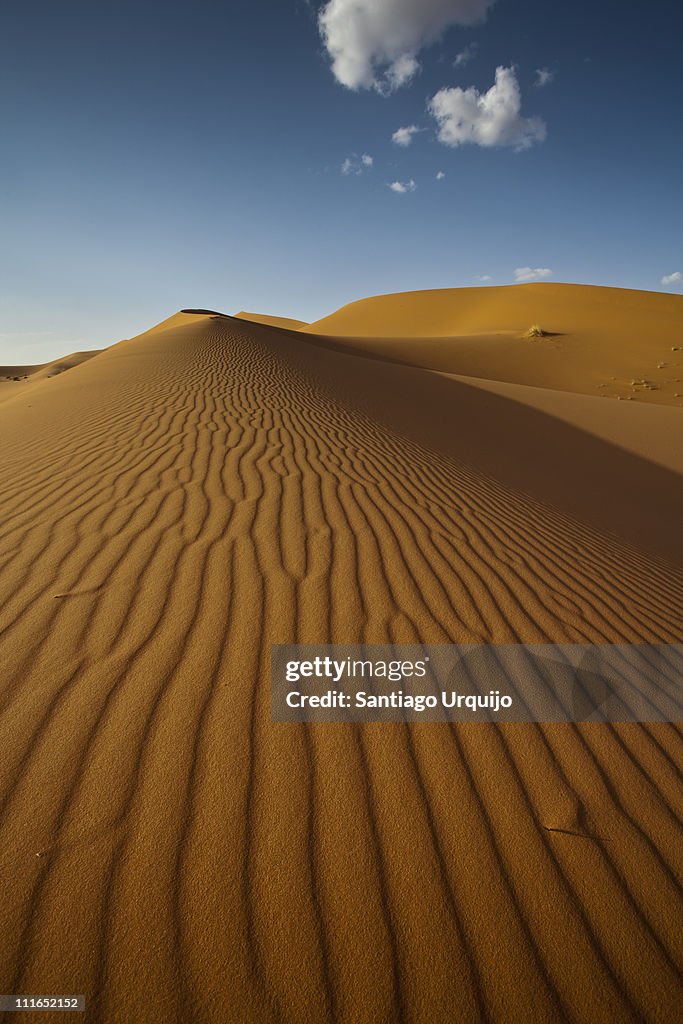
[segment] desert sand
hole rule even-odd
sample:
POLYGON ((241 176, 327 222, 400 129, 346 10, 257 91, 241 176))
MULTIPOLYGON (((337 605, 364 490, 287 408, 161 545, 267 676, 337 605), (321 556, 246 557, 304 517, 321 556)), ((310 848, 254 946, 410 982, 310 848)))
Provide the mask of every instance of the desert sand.
POLYGON ((238 318, 257 323, 289 329, 298 329, 309 326, 308 322, 295 319, 277 316, 241 311, 234 315, 238 318))
POLYGON ((349 351, 360 348, 369 353, 418 366, 484 378, 632 401, 683 406, 683 325, 680 296, 620 289, 544 282, 513 286, 436 290, 380 296, 355 302, 316 322, 298 329, 335 339, 349 351), (534 325, 546 333, 541 336, 527 335, 534 325))
POLYGON ((65 357, 43 364, 20 366, 0 366, 0 402, 20 394, 25 398, 26 394, 24 388, 26 384, 34 384, 38 381, 52 378, 84 362, 98 354, 99 350, 72 353, 65 357))
POLYGON ((19 389, 0 406, 0 879, 0 992, 86 993, 86 1020, 131 1024, 323 1024, 412 1024, 672 1022, 680 1008, 681 739, 678 725, 281 725, 270 721, 269 649, 277 642, 682 642, 683 412, 675 405, 673 379, 682 368, 683 298, 569 286, 530 286, 381 297, 352 305, 312 326, 186 311, 67 370, 19 389), (657 379, 657 391, 638 390, 629 402, 631 379, 657 379), (533 323, 553 335, 521 337, 533 323))

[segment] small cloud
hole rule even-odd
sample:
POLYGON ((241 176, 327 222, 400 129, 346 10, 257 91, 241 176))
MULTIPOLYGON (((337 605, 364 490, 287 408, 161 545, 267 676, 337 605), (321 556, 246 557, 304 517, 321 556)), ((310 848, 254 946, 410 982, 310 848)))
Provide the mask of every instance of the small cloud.
POLYGON ((444 171, 438 171, 436 175, 436 180, 439 181, 445 179, 446 175, 444 171))
POLYGON ((360 175, 364 170, 372 167, 374 162, 373 157, 368 154, 362 154, 360 158, 355 154, 350 157, 345 158, 341 166, 341 173, 344 175, 360 175))
POLYGON ((469 63, 476 56, 478 49, 477 43, 471 43, 458 53, 453 61, 453 65, 455 68, 462 67, 469 63))
POLYGON ((417 125, 411 125, 410 126, 402 127, 396 130, 392 135, 392 141, 397 145, 404 147, 408 147, 411 143, 414 135, 420 132, 421 130, 417 125))
POLYGON ((402 194, 415 191, 417 187, 415 180, 411 179, 407 182, 394 181, 387 186, 395 193, 402 194))
POLYGON ((536 69, 536 79, 534 83, 535 87, 540 88, 544 87, 551 83, 556 78, 556 72, 546 68, 536 69))
POLYGON ((663 276, 661 280, 661 284, 665 286, 670 286, 674 285, 683 284, 683 273, 679 271, 676 271, 668 275, 663 276))
POLYGON ((436 93, 428 103, 428 110, 438 123, 438 138, 444 144, 453 147, 469 143, 484 147, 509 146, 519 152, 546 138, 546 124, 539 117, 525 118, 521 117, 521 97, 515 69, 500 66, 496 69, 494 85, 485 93, 481 93, 475 88, 445 88, 436 93))
POLYGON ((480 275, 475 278, 475 280, 479 281, 481 283, 486 283, 491 281, 492 279, 491 275, 480 275))
POLYGON ((553 271, 548 268, 519 267, 514 270, 514 274, 515 278, 518 283, 524 283, 546 279, 552 275, 553 271))

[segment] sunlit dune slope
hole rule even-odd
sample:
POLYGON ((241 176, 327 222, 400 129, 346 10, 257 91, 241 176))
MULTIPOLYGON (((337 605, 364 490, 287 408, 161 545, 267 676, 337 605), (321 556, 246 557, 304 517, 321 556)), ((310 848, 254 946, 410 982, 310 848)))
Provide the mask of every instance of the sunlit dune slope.
POLYGON ((236 318, 277 327, 296 330, 302 327, 308 326, 307 322, 290 318, 241 311, 235 314, 236 318))
POLYGON ((681 641, 683 611, 680 474, 646 456, 678 411, 614 404, 610 438, 582 428, 580 403, 558 417, 518 397, 426 370, 328 349, 319 338, 205 312, 181 313, 0 407, 0 879, 0 992, 86 993, 89 1019, 100 1024, 375 1024, 672 1022, 680 1005, 680 733, 675 725, 349 726, 276 725, 270 715, 269 655, 272 642, 413 641, 681 641))
POLYGON ((524 285, 437 290, 383 295, 352 303, 300 331, 328 336, 350 352, 359 348, 371 354, 442 371, 638 402, 683 406, 683 296, 591 286, 541 283, 524 285), (532 326, 540 326, 545 336, 525 336, 532 326))

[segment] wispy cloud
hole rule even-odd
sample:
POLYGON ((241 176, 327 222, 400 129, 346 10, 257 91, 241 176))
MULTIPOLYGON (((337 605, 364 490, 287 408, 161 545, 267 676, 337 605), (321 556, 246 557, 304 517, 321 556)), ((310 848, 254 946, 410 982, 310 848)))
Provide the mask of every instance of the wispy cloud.
POLYGON ((521 95, 514 68, 507 68, 500 66, 496 69, 494 85, 485 93, 481 93, 475 88, 445 88, 436 93, 428 103, 428 110, 438 123, 438 139, 446 145, 453 147, 469 143, 484 147, 509 146, 518 151, 527 149, 537 142, 543 141, 546 136, 546 125, 539 117, 525 118, 521 117, 521 95))
POLYGON ((664 275, 661 280, 661 285, 667 286, 683 284, 683 273, 679 271, 675 271, 668 275, 664 275))
POLYGON ((492 281, 492 276, 487 274, 483 275, 479 275, 474 279, 481 283, 486 283, 492 281))
POLYGON ((514 274, 515 278, 518 283, 526 283, 546 279, 552 275, 553 271, 549 268, 542 268, 521 267, 514 269, 514 274))
POLYGON ((450 25, 470 26, 483 21, 495 0, 382 0, 328 0, 321 9, 318 19, 319 31, 330 58, 333 73, 338 82, 350 89, 374 89, 386 95, 409 83, 419 71, 418 53, 426 46, 436 41, 450 25))
POLYGON ((417 187, 416 183, 412 178, 406 182, 394 181, 387 186, 394 192, 400 194, 404 194, 415 191, 417 187))
POLYGON ((462 67, 469 63, 476 56, 478 49, 477 43, 471 43, 457 54, 453 62, 453 66, 456 68, 462 67))
POLYGON ((373 167, 374 159, 370 154, 362 154, 359 158, 355 153, 352 156, 345 158, 341 166, 341 173, 345 175, 360 175, 363 171, 373 167))
POLYGON ((536 78, 534 85, 538 88, 544 87, 551 83, 556 78, 556 72, 547 68, 536 69, 536 78))
POLYGON ((439 181, 445 179, 446 175, 444 171, 438 171, 436 175, 436 180, 439 181))
POLYGON ((411 144, 413 137, 422 130, 416 125, 409 125, 411 126, 402 127, 396 130, 392 135, 392 141, 396 144, 403 147, 407 147, 411 144))
POLYGON ((377 90, 383 95, 387 95, 406 85, 416 76, 420 69, 420 65, 417 59, 409 53, 405 53, 400 55, 387 69, 385 81, 377 84, 377 90))

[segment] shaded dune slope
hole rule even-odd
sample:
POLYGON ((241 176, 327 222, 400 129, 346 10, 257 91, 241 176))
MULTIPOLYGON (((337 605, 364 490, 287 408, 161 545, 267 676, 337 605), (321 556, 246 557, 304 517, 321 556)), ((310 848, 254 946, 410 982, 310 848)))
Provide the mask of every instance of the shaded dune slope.
POLYGON ((681 736, 676 726, 281 726, 269 721, 269 644, 290 641, 680 641, 683 603, 674 472, 520 403, 437 374, 328 350, 294 334, 215 315, 183 313, 41 388, 39 403, 7 402, 0 411, 0 665, 0 877, 0 992, 87 992, 92 1020, 111 1022, 396 1022, 671 1021, 680 997, 680 862, 675 855, 680 810, 681 736))

